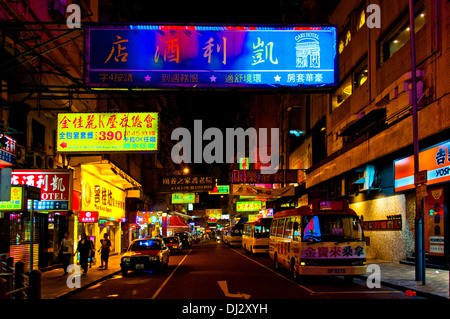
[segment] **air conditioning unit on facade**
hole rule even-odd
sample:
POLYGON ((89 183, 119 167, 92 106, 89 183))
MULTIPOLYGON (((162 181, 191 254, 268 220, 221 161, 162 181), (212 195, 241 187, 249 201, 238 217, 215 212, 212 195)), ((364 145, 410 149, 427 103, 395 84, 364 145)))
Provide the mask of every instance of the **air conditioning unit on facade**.
POLYGON ((358 179, 352 184, 356 184, 358 187, 358 191, 364 191, 372 189, 375 179, 375 166, 373 165, 366 165, 355 170, 358 174, 358 179))
POLYGON ((46 156, 45 154, 33 151, 31 151, 26 154, 26 164, 28 168, 37 169, 44 169, 46 164, 46 156))
POLYGON ((16 159, 16 164, 25 164, 26 158, 26 148, 18 145, 16 145, 17 152, 16 159))

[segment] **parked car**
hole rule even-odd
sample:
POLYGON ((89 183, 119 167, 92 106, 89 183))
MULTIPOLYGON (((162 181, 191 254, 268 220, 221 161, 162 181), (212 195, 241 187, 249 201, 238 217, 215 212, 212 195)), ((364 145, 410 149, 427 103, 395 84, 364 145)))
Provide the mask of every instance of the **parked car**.
POLYGON ((171 236, 169 237, 164 237, 163 240, 166 246, 169 249, 170 253, 175 252, 182 254, 183 245, 179 237, 175 236, 171 236))
POLYGON ((179 237, 181 242, 182 242, 183 248, 190 248, 192 243, 190 236, 186 233, 176 233, 175 236, 179 237))
POLYGON ((169 250, 162 239, 158 238, 148 238, 144 239, 137 239, 132 242, 123 256, 122 256, 120 265, 123 276, 127 275, 129 270, 144 270, 160 271, 164 269, 164 267, 168 265, 169 259, 169 250))

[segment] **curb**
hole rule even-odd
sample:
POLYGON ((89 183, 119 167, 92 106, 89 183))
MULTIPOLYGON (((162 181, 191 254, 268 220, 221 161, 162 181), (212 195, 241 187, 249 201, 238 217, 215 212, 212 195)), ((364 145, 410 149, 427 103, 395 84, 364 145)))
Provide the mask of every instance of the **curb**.
POLYGON ((118 274, 122 271, 121 270, 117 270, 112 273, 84 285, 79 288, 73 289, 54 298, 52 299, 63 299, 72 295, 83 290, 95 285, 118 274))
MULTIPOLYGON (((446 301, 450 300, 449 298, 431 293, 418 290, 414 290, 414 288, 410 288, 390 282, 381 280, 380 283, 388 287, 396 289, 405 292, 409 290, 415 292, 417 296, 419 296, 430 299, 435 299, 446 300, 446 301)), ((355 276, 361 279, 367 280, 368 276, 364 275, 358 275, 360 276, 355 276)))

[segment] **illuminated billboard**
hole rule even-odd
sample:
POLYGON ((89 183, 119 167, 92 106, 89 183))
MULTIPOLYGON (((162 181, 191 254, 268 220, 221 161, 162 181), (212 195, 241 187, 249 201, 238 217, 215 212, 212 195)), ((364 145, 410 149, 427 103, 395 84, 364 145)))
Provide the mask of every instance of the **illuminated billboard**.
MULTIPOLYGON (((446 182, 450 181, 450 140, 423 150, 419 152, 419 171, 427 170, 427 185, 429 185, 446 182)), ((395 192, 403 191, 414 188, 414 157, 412 154, 411 156, 394 161, 394 171, 395 183, 394 181, 395 192)))
POLYGON ((258 211, 262 209, 262 202, 260 201, 239 201, 237 202, 236 203, 236 212, 258 211))
POLYGON ((195 193, 172 193, 172 198, 171 203, 174 204, 180 204, 195 203, 196 201, 196 197, 195 193))
POLYGON ((85 25, 85 84, 90 87, 141 88, 169 88, 173 87, 208 88, 227 88, 231 87, 252 88, 284 87, 297 88, 321 88, 336 87, 338 83, 337 50, 337 27, 333 25, 299 26, 287 26, 281 27, 263 26, 133 25, 85 25))
POLYGON ((159 114, 156 112, 131 112, 129 113, 59 113, 57 120, 57 151, 65 153, 76 152, 86 153, 93 152, 153 152, 158 151, 158 134, 159 114))

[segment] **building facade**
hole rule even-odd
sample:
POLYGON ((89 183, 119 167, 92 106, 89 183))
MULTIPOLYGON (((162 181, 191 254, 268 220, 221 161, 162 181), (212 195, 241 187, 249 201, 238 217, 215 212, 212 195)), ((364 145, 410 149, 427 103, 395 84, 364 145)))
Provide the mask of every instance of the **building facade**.
MULTIPOLYGON (((404 0, 392 2, 351 0, 340 1, 328 22, 339 26, 338 49, 339 53, 340 85, 334 93, 307 95, 307 102, 300 106, 306 108, 306 130, 305 142, 312 140, 310 160, 307 156, 307 146, 302 144, 297 151, 305 154, 301 162, 310 162, 301 168, 306 169, 305 184, 309 200, 320 197, 349 199, 353 209, 362 217, 368 242, 367 254, 369 258, 385 260, 399 261, 414 257, 414 235, 416 207, 412 164, 413 146, 413 130, 411 84, 411 56, 409 18, 409 1, 404 0), (366 23, 370 13, 366 11, 369 4, 378 4, 381 9, 381 28, 369 28, 366 23), (320 130, 312 130, 319 123, 320 130)), ((424 211, 427 263, 442 266, 448 265, 449 245, 447 209, 449 201, 448 166, 448 143, 450 134, 449 78, 446 74, 449 64, 448 24, 450 9, 449 1, 435 0, 414 0, 418 115, 420 159, 420 170, 428 170, 427 194, 424 211)), ((298 155, 293 154, 293 161, 299 165, 298 155)), ((293 107, 295 103, 287 103, 286 108, 293 107)))

